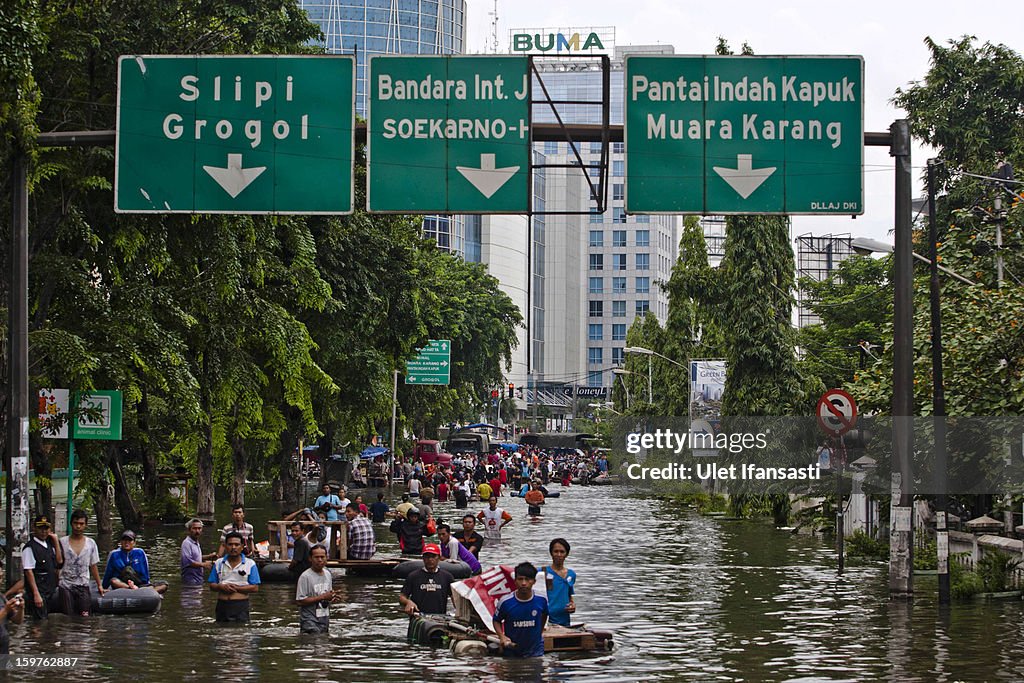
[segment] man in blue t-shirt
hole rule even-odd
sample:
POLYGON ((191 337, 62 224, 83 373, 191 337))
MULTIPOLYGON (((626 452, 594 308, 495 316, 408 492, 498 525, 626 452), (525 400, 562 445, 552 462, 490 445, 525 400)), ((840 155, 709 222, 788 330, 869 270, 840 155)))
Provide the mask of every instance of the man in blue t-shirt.
POLYGON ((546 624, 548 615, 547 599, 534 594, 533 589, 537 573, 536 567, 527 561, 516 566, 515 573, 516 591, 503 597, 497 604, 493 622, 505 653, 519 657, 538 657, 544 654, 543 630, 546 624))
POLYGON ((332 493, 330 484, 325 483, 322 489, 322 494, 314 501, 314 510, 326 513, 326 521, 339 521, 339 510, 344 510, 347 501, 343 504, 341 499, 336 495, 332 493))

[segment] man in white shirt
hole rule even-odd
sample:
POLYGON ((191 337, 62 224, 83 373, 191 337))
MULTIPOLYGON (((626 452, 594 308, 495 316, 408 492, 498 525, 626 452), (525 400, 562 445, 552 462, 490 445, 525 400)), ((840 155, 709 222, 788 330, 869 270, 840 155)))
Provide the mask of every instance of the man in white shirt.
POLYGON ((63 537, 60 541, 64 562, 60 576, 59 586, 64 589, 65 610, 68 615, 89 616, 91 609, 90 575, 95 582, 100 596, 104 594, 98 570, 99 557, 98 548, 94 540, 85 536, 84 532, 87 525, 88 516, 83 509, 72 511, 71 520, 72 535, 63 537))

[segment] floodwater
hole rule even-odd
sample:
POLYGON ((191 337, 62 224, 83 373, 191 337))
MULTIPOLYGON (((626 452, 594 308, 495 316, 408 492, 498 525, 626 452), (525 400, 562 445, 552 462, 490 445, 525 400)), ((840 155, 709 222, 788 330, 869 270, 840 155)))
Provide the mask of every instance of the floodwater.
MULTIPOLYGON (((224 681, 274 680, 333 681, 485 680, 490 681, 558 680, 951 681, 1024 681, 1024 659, 1019 654, 1024 602, 956 604, 941 617, 935 601, 935 578, 918 579, 914 604, 889 603, 884 564, 849 568, 842 578, 836 576, 834 551, 820 539, 779 531, 762 522, 732 522, 706 518, 645 497, 625 486, 570 488, 546 506, 543 520, 529 521, 522 500, 503 499, 516 520, 506 528, 504 544, 484 546, 484 564, 546 561, 548 540, 563 535, 573 544, 567 564, 578 572, 576 622, 615 632, 616 649, 612 653, 547 655, 541 660, 517 661, 491 657, 455 658, 447 651, 405 645, 406 619, 398 610, 398 582, 381 579, 339 578, 335 583, 347 599, 332 611, 330 636, 299 636, 293 586, 265 583, 252 601, 252 623, 247 627, 225 627, 214 624, 214 595, 206 590, 182 590, 178 576, 178 548, 185 531, 179 527, 148 527, 139 545, 147 550, 155 578, 167 578, 171 585, 161 611, 152 616, 100 616, 85 620, 58 615, 43 623, 12 628, 12 654, 78 656, 73 674, 20 672, 17 680, 224 681)), ((269 504, 248 506, 249 521, 259 524, 278 512, 269 504)), ((380 549, 389 553, 397 548, 385 527, 377 527, 380 549)), ((215 531, 206 528, 203 550, 216 550, 215 531)), ((435 515, 455 517, 451 504, 436 504, 435 515)), ((226 507, 217 522, 227 523, 226 507)))

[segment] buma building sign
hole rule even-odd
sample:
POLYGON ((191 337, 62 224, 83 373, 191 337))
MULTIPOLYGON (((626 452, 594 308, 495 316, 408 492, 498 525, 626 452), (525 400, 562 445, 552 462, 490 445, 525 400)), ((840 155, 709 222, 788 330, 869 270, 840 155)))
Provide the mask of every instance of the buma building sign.
POLYGON ((861 57, 633 56, 626 58, 625 140, 626 144, 626 211, 640 213, 753 214, 863 214, 863 61, 861 57))

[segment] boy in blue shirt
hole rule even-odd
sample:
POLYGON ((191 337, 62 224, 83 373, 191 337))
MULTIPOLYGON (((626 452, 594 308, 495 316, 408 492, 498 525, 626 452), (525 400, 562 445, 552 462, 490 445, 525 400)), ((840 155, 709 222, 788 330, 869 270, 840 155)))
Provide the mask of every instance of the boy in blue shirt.
POLYGON ((533 589, 537 574, 537 568, 528 561, 515 566, 515 579, 517 590, 499 600, 493 620, 494 626, 505 653, 519 657, 539 657, 544 655, 543 630, 546 624, 548 615, 547 599, 534 594, 533 589))

